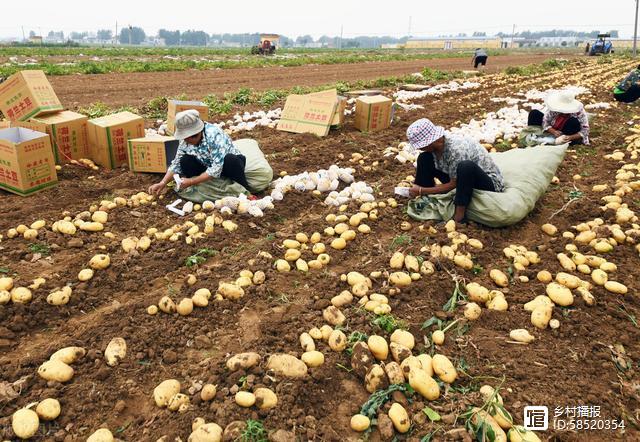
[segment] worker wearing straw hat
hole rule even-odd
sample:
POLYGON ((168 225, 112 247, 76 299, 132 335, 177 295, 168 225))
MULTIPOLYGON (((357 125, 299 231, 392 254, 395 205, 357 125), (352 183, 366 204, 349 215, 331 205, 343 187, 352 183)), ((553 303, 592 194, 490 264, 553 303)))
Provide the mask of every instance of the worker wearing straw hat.
POLYGON ((174 136, 181 141, 176 155, 163 179, 149 188, 149 193, 159 195, 176 173, 181 177, 180 190, 199 185, 212 179, 221 177, 228 178, 250 190, 245 174, 246 157, 234 145, 229 136, 216 125, 208 123, 202 121, 197 110, 187 110, 177 114, 175 123, 176 129, 174 136))
POLYGON ((588 117, 581 102, 575 99, 575 94, 567 90, 549 92, 545 101, 546 109, 544 113, 539 110, 533 110, 529 113, 528 122, 529 126, 541 126, 543 130, 555 137, 555 144, 563 144, 568 143, 589 145, 589 124, 588 117))
POLYGON ((427 196, 433 194, 443 194, 455 189, 456 193, 454 200, 455 210, 453 219, 457 222, 466 222, 466 209, 471 200, 474 189, 496 192, 501 192, 505 190, 502 174, 484 147, 471 138, 446 133, 443 127, 435 125, 428 119, 422 118, 411 124, 407 130, 407 137, 411 146, 421 152, 418 157, 415 184, 409 191, 411 196, 427 196), (435 185, 436 177, 442 184, 435 185))

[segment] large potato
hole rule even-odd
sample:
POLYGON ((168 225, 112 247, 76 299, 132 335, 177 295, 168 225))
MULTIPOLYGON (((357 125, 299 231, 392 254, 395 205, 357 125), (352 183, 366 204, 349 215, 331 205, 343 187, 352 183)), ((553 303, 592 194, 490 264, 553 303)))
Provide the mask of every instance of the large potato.
POLYGON ((12 418, 12 428, 14 433, 21 439, 28 439, 32 437, 37 433, 39 426, 39 418, 37 413, 30 409, 22 408, 13 413, 12 418))
POLYGON ((564 286, 554 282, 551 283, 546 286, 546 292, 548 296, 556 305, 563 306, 568 306, 573 304, 574 300, 573 294, 571 292, 568 288, 564 286))
POLYGON ((490 278, 494 281, 494 283, 500 287, 507 287, 509 284, 508 277, 501 270, 497 269, 492 269, 489 274, 490 278))
POLYGON ((442 381, 450 384, 454 382, 457 377, 457 372, 451 361, 445 356, 440 354, 437 354, 432 357, 432 364, 434 372, 442 381))
POLYGON ((375 358, 381 361, 386 360, 388 356, 389 351, 389 347, 386 340, 382 336, 372 335, 368 339, 367 344, 369 349, 375 358))
POLYGON ((347 338, 345 334, 340 330, 334 329, 329 336, 328 341, 328 345, 333 351, 340 352, 344 351, 347 345, 347 338))
POLYGON ((252 406, 256 403, 256 398, 254 394, 250 392, 244 391, 240 391, 235 394, 235 401, 239 406, 247 408, 252 406))
POLYGON ((464 310, 464 317, 470 320, 475 320, 479 318, 481 314, 482 310, 480 306, 475 302, 471 302, 467 304, 466 303, 464 310))
POLYGON ((396 402, 394 402, 389 410, 388 414, 396 430, 400 433, 404 433, 408 432, 411 424, 407 411, 405 410, 403 406, 396 402))
POLYGON ((59 401, 55 399, 51 398, 47 398, 40 402, 37 406, 35 411, 41 419, 48 421, 56 419, 60 415, 61 411, 61 407, 59 401))
POLYGON ((404 264, 405 258, 404 254, 401 252, 395 252, 392 256, 390 260, 389 265, 391 269, 398 270, 402 269, 404 264))
POLYGON ((383 368, 389 380, 389 384, 402 384, 406 381, 402 370, 400 366, 397 362, 392 362, 384 364, 383 368))
POLYGON ((535 308, 531 314, 531 321, 534 326, 541 329, 545 329, 549 323, 551 319, 552 315, 552 307, 544 305, 541 305, 535 308))
POLYGON ((612 293, 619 294, 626 294, 628 290, 628 288, 624 285, 618 282, 614 281, 608 281, 604 284, 604 288, 608 291, 612 293))
POLYGON ((397 287, 405 287, 410 285, 412 281, 411 276, 406 273, 402 272, 395 272, 389 275, 389 283, 397 287))
POLYGON ((194 304, 192 299, 190 298, 184 298, 177 304, 176 309, 177 313, 182 316, 187 316, 193 312, 193 310, 194 304))
POLYGON ((39 367, 38 372, 39 376, 46 380, 51 381, 55 381, 63 383, 68 381, 74 376, 74 371, 72 367, 63 362, 59 360, 50 360, 45 362, 39 367))
POLYGON ((193 431, 188 438, 188 442, 221 442, 223 435, 223 429, 218 425, 214 423, 207 423, 200 426, 193 431))
POLYGON ((46 300, 48 304, 53 305, 65 305, 69 302, 71 294, 72 294, 72 290, 70 286, 65 286, 60 290, 54 291, 47 296, 46 300))
POLYGON ((370 426, 370 419, 366 416, 361 414, 357 414, 351 417, 350 424, 351 429, 358 432, 362 432, 367 430, 370 426))
POLYGON ((555 306, 554 305, 553 301, 547 296, 543 295, 539 295, 531 301, 525 304, 524 305, 524 309, 527 311, 531 312, 541 305, 545 305, 551 307, 555 306))
POLYGON ((114 438, 110 430, 103 428, 98 430, 88 437, 86 442, 113 442, 114 438))
POLYGON ((325 321, 333 326, 340 326, 345 322, 346 318, 342 312, 336 307, 331 305, 323 310, 323 317, 325 321))
POLYGON ((301 359, 307 366, 311 368, 320 366, 324 364, 324 356, 321 352, 314 350, 308 351, 302 354, 301 359))
POLYGON ((244 290, 240 287, 234 284, 226 283, 221 283, 218 288, 218 293, 222 295, 224 298, 232 300, 237 300, 244 296, 244 290))
POLYGON ((482 304, 486 303, 490 298, 488 289, 475 282, 470 282, 465 287, 466 291, 469 297, 469 300, 477 303, 482 304))
POLYGON ((409 372, 409 382, 410 386, 426 399, 429 400, 435 400, 439 398, 440 392, 438 383, 422 369, 414 369, 409 372))
POLYGON ((306 364, 302 361, 293 356, 286 354, 275 354, 270 356, 265 367, 269 370, 273 370, 277 374, 288 377, 297 378, 306 376, 308 370, 306 364))
POLYGON ((119 364, 119 362, 125 358, 127 350, 127 346, 126 342, 123 338, 119 337, 115 337, 110 341, 105 350, 104 354, 106 359, 109 366, 114 366, 119 364))
POLYGON ((430 355, 426 354, 421 354, 416 357, 417 359, 420 363, 422 367, 422 369, 428 376, 433 377, 434 373, 433 368, 433 363, 432 358, 430 355))
POLYGON ((388 379, 384 370, 380 365, 374 364, 371 368, 367 373, 365 377, 365 386, 366 390, 370 393, 374 393, 377 389, 383 389, 388 387, 389 383, 388 379))
POLYGON ((258 388, 254 390, 255 400, 255 404, 259 409, 264 410, 273 408, 277 405, 278 401, 277 396, 271 389, 267 388, 258 388))
POLYGON ((175 379, 169 379, 162 382, 154 389, 153 394, 155 402, 157 406, 162 408, 167 406, 171 400, 176 394, 180 393, 181 386, 179 381, 175 379))
POLYGON ((560 284, 570 289, 574 289, 580 286, 581 282, 580 278, 570 274, 563 272, 559 272, 556 276, 556 281, 560 284))
POLYGON ((340 294, 333 297, 332 296, 331 303, 332 305, 338 308, 349 304, 353 301, 353 296, 351 292, 347 290, 343 290, 340 294))
POLYGON ((0 291, 9 291, 13 288, 14 284, 14 282, 13 278, 9 277, 0 277, 0 291))
POLYGON ((400 329, 396 329, 390 336, 390 341, 400 344, 406 347, 410 350, 414 349, 415 343, 415 339, 413 335, 409 332, 405 330, 400 329))
POLYGON ((86 355, 86 350, 81 347, 73 346, 71 347, 66 347, 59 350, 52 354, 49 359, 52 360, 59 360, 67 364, 72 364, 86 355))
POLYGON ((232 372, 237 370, 242 369, 246 370, 257 365, 260 361, 261 357, 258 353, 252 352, 246 352, 237 354, 228 359, 226 363, 226 367, 232 372))
POLYGON ((29 303, 32 299, 32 294, 31 290, 25 287, 16 287, 11 290, 11 299, 13 303, 20 304, 25 304, 29 303))

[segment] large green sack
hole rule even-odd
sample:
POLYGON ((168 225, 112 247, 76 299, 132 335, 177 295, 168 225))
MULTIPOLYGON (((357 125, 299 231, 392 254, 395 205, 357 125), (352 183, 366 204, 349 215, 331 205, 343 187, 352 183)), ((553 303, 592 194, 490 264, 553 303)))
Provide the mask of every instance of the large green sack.
POLYGON ((261 192, 268 188, 273 178, 273 171, 256 141, 252 139, 243 139, 232 142, 246 158, 245 175, 251 189, 246 189, 241 185, 227 178, 219 178, 211 179, 201 184, 176 192, 181 198, 192 201, 196 203, 201 203, 207 200, 214 201, 227 196, 237 196, 241 194, 247 194, 251 191, 256 193, 261 192))
MULTIPOLYGON (((525 218, 533 209, 537 201, 546 191, 558 167, 564 158, 568 144, 559 146, 539 146, 521 149, 514 149, 504 152, 490 154, 503 175, 506 188, 504 192, 494 192, 474 190, 472 199, 466 213, 466 218, 491 227, 501 227, 515 224, 525 218)), ((419 197, 408 203, 408 216, 420 221, 435 220, 448 220, 452 218, 455 210, 453 202, 455 190, 445 194, 419 197)))

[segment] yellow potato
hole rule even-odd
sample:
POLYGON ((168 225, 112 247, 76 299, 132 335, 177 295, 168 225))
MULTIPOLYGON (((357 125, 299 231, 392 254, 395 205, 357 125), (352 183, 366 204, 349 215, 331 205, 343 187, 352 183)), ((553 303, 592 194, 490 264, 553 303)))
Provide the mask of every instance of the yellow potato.
POLYGON ((346 318, 342 312, 335 306, 331 305, 323 310, 323 317, 326 322, 334 326, 340 326, 345 322, 346 318))
POLYGON ((290 263, 283 259, 277 259, 275 263, 275 268, 276 268, 278 272, 289 272, 291 269, 290 263))
POLYGON ((38 416, 42 419, 46 421, 54 420, 59 416, 61 411, 61 407, 59 401, 55 399, 51 398, 47 398, 40 402, 37 406, 35 410, 38 416))
POLYGON ((73 235, 76 233, 77 229, 75 225, 72 222, 64 220, 61 220, 56 222, 56 231, 65 235, 73 235))
POLYGON ((399 252, 395 252, 391 257, 389 265, 391 269, 393 269, 398 270, 403 268, 404 262, 405 257, 403 253, 399 252))
POLYGON ((574 289, 580 286, 581 282, 580 278, 570 274, 563 272, 559 272, 556 276, 556 281, 560 284, 570 289, 574 289))
POLYGON ((346 240, 342 238, 336 238, 331 242, 330 246, 334 249, 339 250, 343 250, 346 246, 346 240))
POLYGON ((602 286, 606 285, 605 284, 608 280, 608 276, 606 272, 600 269, 594 269, 591 274, 592 279, 595 284, 602 286))
POLYGON ((345 334, 340 330, 335 329, 331 331, 328 340, 328 344, 330 348, 334 351, 338 352, 342 352, 346 348, 347 344, 347 338, 345 334))
POLYGON ((254 394, 250 392, 244 391, 240 391, 235 394, 235 401, 239 406, 247 408, 252 406, 256 403, 256 398, 254 394))
POLYGON ((434 372, 442 381, 450 384, 454 382, 457 377, 457 373, 455 368, 449 359, 445 355, 437 354, 432 357, 432 364, 434 372))
POLYGON ((190 401, 189 396, 181 393, 178 393, 171 398, 166 408, 171 411, 182 411, 189 405, 190 401))
POLYGON ((531 314, 531 321, 534 326, 541 329, 545 329, 549 323, 551 319, 552 313, 552 307, 545 305, 541 305, 536 307, 531 314))
POLYGON ((114 366, 118 365, 120 361, 124 359, 126 355, 127 347, 126 341, 120 337, 115 337, 110 341, 105 350, 104 354, 106 359, 109 366, 114 366))
POLYGON ((475 302, 471 302, 471 303, 466 304, 464 310, 464 317, 470 320, 475 320, 479 318, 481 314, 482 310, 480 306, 476 303, 475 302))
POLYGON ((74 372, 73 368, 68 365, 60 360, 55 359, 44 362, 38 369, 38 375, 44 379, 50 381, 54 381, 63 383, 69 381, 73 376, 74 372))
POLYGON ((314 350, 312 351, 307 351, 302 354, 301 359, 307 366, 311 368, 320 366, 324 364, 325 359, 323 353, 318 351, 314 350))
POLYGON ((490 278, 494 281, 494 283, 500 287, 506 287, 510 284, 509 283, 507 276, 501 270, 497 269, 492 269, 489 274, 490 278))
POLYGON ((90 260, 89 264, 92 269, 103 269, 107 268, 110 264, 110 259, 109 255, 103 254, 98 254, 94 256, 90 260))
POLYGON ((516 330, 511 330, 509 337, 513 340, 518 342, 527 343, 533 342, 536 338, 530 334, 526 329, 514 329, 516 330))
POLYGON ((368 417, 361 414, 357 414, 351 417, 350 424, 351 429, 358 432, 362 432, 367 430, 370 426, 370 420, 368 417))
POLYGON ((393 285, 397 287, 405 287, 410 285, 412 280, 410 276, 410 275, 407 274, 403 272, 395 272, 389 275, 389 282, 393 285))
POLYGON ((459 267, 466 270, 471 270, 473 267, 473 261, 468 257, 464 255, 462 255, 456 254, 453 258, 454 264, 455 264, 459 267))
POLYGON ((202 389, 200 393, 200 396, 203 401, 210 401, 214 399, 216 395, 217 391, 217 389, 216 385, 210 384, 205 384, 202 389))
POLYGON ((574 300, 573 295, 570 290, 566 287, 554 282, 551 283, 546 286, 546 292, 549 298, 556 304, 562 306, 568 306, 573 304, 574 300))
POLYGON ((393 424, 395 429, 400 433, 404 433, 408 432, 411 424, 407 411, 405 410, 403 406, 396 402, 394 402, 388 412, 389 417, 393 424))
POLYGON ((154 389, 153 394, 156 405, 161 408, 166 407, 174 396, 180 393, 180 389, 181 387, 180 382, 174 379, 169 379, 162 382, 154 389))
POLYGON ((525 304, 524 307, 525 310, 531 312, 536 308, 541 305, 545 305, 551 307, 555 306, 554 305, 553 301, 547 296, 543 295, 539 295, 531 301, 525 304))
POLYGON ((11 290, 11 299, 13 303, 20 304, 25 304, 29 303, 32 299, 32 291, 25 287, 16 287, 11 290))
POLYGON ((190 435, 187 442, 219 442, 223 440, 223 429, 218 425, 214 423, 206 423, 196 428, 190 435))
POLYGON ((368 339, 367 344, 371 352, 376 359, 381 360, 386 360, 388 356, 389 351, 389 347, 386 340, 382 336, 372 335, 368 339))
POLYGON ((313 339, 309 334, 305 332, 300 335, 299 339, 302 349, 306 352, 314 351, 316 349, 314 340, 313 339))
POLYGON ((528 430, 521 426, 514 426, 509 430, 508 435, 509 442, 541 442, 540 438, 539 438, 535 432, 528 430))
POLYGON ((488 309, 498 311, 507 311, 508 309, 508 303, 505 298, 503 294, 500 294, 500 295, 492 297, 493 298, 489 301, 488 301, 486 305, 488 309))
POLYGON ((607 291, 618 294, 626 294, 628 290, 626 286, 618 282, 614 281, 607 281, 604 285, 604 287, 607 291))
POLYGON ((270 389, 262 387, 254 390, 255 400, 255 404, 260 410, 265 410, 273 408, 277 405, 278 401, 277 395, 270 389))
POLYGON ((470 282, 465 287, 470 300, 477 303, 482 304, 486 303, 490 298, 488 289, 475 282, 470 282))
POLYGON ((557 258, 561 265, 565 270, 572 271, 576 270, 576 265, 566 254, 562 253, 558 253, 557 258))
POLYGON ((226 283, 221 283, 218 288, 217 292, 221 295, 226 299, 237 300, 244 296, 245 292, 242 288, 234 284, 226 283))
POLYGON ((437 330, 432 333, 431 339, 432 341, 435 345, 440 345, 444 344, 445 338, 445 333, 441 330, 437 330))
POLYGON ((476 407, 472 408, 472 420, 474 424, 478 425, 483 422, 490 426, 494 433, 495 437, 494 442, 507 442, 507 437, 504 431, 492 416, 487 413, 487 412, 476 407))
POLYGON ((544 224, 541 226, 541 230, 546 234, 550 236, 552 236, 556 234, 558 230, 557 227, 552 224, 546 223, 548 224, 544 224))
POLYGON ((22 439, 28 439, 34 436, 37 432, 39 428, 39 418, 37 413, 31 409, 23 408, 13 413, 11 423, 12 421, 12 429, 16 436, 22 439))
POLYGON ((92 269, 82 269, 78 274, 78 280, 84 282, 89 280, 93 278, 94 274, 94 270, 92 269))
POLYGON ((176 305, 174 301, 170 298, 167 296, 165 296, 160 299, 158 306, 159 308, 162 312, 170 314, 176 312, 176 305))
POLYGON ((71 287, 65 285, 61 290, 57 290, 49 294, 46 299, 47 303, 53 305, 65 305, 69 302, 72 291, 71 287))
POLYGON ((415 343, 415 339, 413 335, 409 332, 405 330, 400 329, 396 329, 390 336, 390 341, 400 344, 406 347, 410 350, 414 349, 415 343))
POLYGON ((381 388, 385 388, 388 384, 388 380, 384 371, 380 365, 375 364, 367 371, 365 378, 365 387, 368 392, 372 393, 381 388))
POLYGON ((59 350, 52 354, 49 359, 52 360, 59 360, 67 364, 72 364, 85 356, 86 352, 85 348, 74 346, 66 347, 59 350))
POLYGON ((428 373, 421 369, 416 368, 410 371, 408 375, 410 386, 426 399, 431 401, 439 398, 440 394, 439 385, 428 373))

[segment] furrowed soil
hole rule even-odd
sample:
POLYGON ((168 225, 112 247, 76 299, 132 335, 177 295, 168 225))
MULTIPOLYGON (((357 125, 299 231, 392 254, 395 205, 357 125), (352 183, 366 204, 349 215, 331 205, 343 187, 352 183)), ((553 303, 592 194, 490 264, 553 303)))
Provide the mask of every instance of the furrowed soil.
MULTIPOLYGON (((294 86, 318 86, 343 81, 371 80, 383 77, 407 75, 428 68, 449 71, 473 69, 470 57, 392 62, 375 62, 351 64, 321 65, 308 65, 297 67, 273 67, 206 70, 195 70, 176 72, 165 72, 55 76, 50 79, 59 98, 70 108, 77 108, 101 101, 111 107, 128 105, 139 106, 158 96, 174 97, 184 94, 190 99, 200 99, 209 94, 221 95, 245 87, 249 87, 259 91, 274 89, 288 89, 294 86)), ((511 66, 518 66, 539 63, 549 58, 550 54, 491 56, 486 71, 496 72, 511 66)))
MULTIPOLYGON (((163 230, 189 219, 202 227, 192 214, 180 219, 162 207, 174 198, 170 195, 156 204, 111 209, 106 229, 117 237, 79 231, 73 238, 52 232, 49 226, 67 211, 71 216, 118 196, 129 197, 158 180, 159 176, 63 166, 59 186, 26 199, 0 192, 0 232, 6 236, 0 244, 0 269, 24 287, 40 276, 46 279, 29 304, 0 305, 0 438, 14 440, 10 415, 19 408, 48 397, 58 398, 63 412, 55 421, 42 423, 34 440, 80 441, 102 426, 109 428, 118 439, 129 441, 186 440, 196 416, 225 427, 235 421, 261 420, 271 440, 357 440, 362 436, 350 430, 349 421, 369 397, 347 354, 331 351, 325 342, 316 341, 316 348, 325 355, 325 363, 299 379, 285 378, 264 369, 268 356, 279 352, 301 356, 300 334, 325 324, 322 313, 333 297, 349 287, 339 277, 348 271, 389 271, 389 256, 397 250, 430 259, 420 247, 450 242, 442 225, 433 223, 438 233, 429 234, 404 214, 404 199, 397 208, 380 207, 378 220, 365 220, 373 232, 359 235, 343 251, 328 249, 332 262, 321 271, 277 273, 272 262, 284 254, 282 241, 300 232, 322 232, 329 224, 324 217, 338 211, 323 204, 324 197, 292 191, 261 218, 232 215, 239 229, 230 234, 221 228, 190 245, 182 241, 154 240, 149 250, 125 254, 119 243, 125 236, 143 236, 150 226, 163 230), (177 302, 202 287, 214 292, 220 281, 234 281, 243 269, 266 272, 266 283, 246 288, 244 297, 235 301, 215 301, 187 316, 146 313, 146 308, 167 294, 177 302), (76 374, 68 383, 48 382, 37 376, 37 369, 56 350, 71 345, 85 347, 88 355, 72 365, 76 374), (156 407, 152 391, 163 379, 177 378, 192 404, 183 414, 156 407), (241 408, 233 402, 235 391, 269 387, 279 396, 274 409, 241 408), (83 284, 75 277, 95 253, 109 253, 112 265, 83 284), (261 355, 263 361, 252 369, 231 371, 224 366, 230 355, 253 350, 261 355), (127 340, 127 356, 116 367, 107 366, 102 352, 116 335, 127 340), (36 240, 6 239, 7 230, 40 219, 48 221, 36 240), (69 304, 57 307, 46 304, 47 293, 69 282, 74 289, 69 304), (187 268, 184 260, 205 247, 215 253, 199 266, 187 268), (204 382, 218 385, 215 400, 203 403, 197 390, 204 382), (49 253, 35 253, 31 243, 46 244, 49 253), (193 272, 198 281, 190 287, 185 280, 193 272), (409 231, 399 229, 405 220, 412 224, 409 231), (269 252, 274 259, 261 258, 259 252, 269 252)), ((609 277, 627 285, 629 293, 619 296, 594 285, 595 306, 587 306, 578 295, 573 307, 553 309, 559 329, 535 330, 523 305, 546 290, 536 277, 539 270, 562 271, 555 257, 571 240, 542 234, 540 225, 552 221, 561 232, 600 216, 606 223, 616 223, 614 213, 601 211, 600 194, 591 191, 593 184, 614 184, 618 162, 602 158, 624 144, 629 120, 639 121, 635 107, 614 106, 593 112, 591 146, 571 148, 557 172, 559 184, 551 185, 529 216, 515 226, 494 230, 472 223, 457 230, 484 243, 483 249, 472 251, 476 272, 462 270, 446 259, 433 260, 437 270, 389 298, 393 316, 417 338, 414 354, 433 352, 428 342, 433 328, 422 330, 422 324, 434 315, 442 319, 464 318, 461 305, 450 312, 442 311, 458 281, 475 281, 494 289, 488 270, 495 268, 529 278, 529 283, 513 279, 504 292, 510 308, 505 312, 484 309, 478 321, 463 321, 447 333, 446 342, 434 350, 449 357, 458 368, 458 381, 442 389, 442 398, 429 402, 416 395, 394 394, 393 400, 403 403, 413 423, 410 432, 397 439, 417 441, 431 433, 434 440, 471 440, 460 415, 470 407, 484 404, 477 388, 484 383, 499 387, 506 408, 521 425, 525 405, 548 405, 552 417, 556 407, 598 405, 601 419, 625 420, 625 430, 565 431, 550 429, 541 438, 565 441, 639 440, 640 386, 637 366, 640 359, 638 281, 634 276, 640 260, 632 245, 619 245, 606 258, 618 266, 609 277), (518 272, 502 250, 513 243, 538 252, 542 261, 518 272), (527 328, 537 339, 526 346, 510 343, 509 330, 527 328), (421 410, 428 405, 443 418, 432 423, 421 410), (569 192, 583 192, 575 202, 569 202, 569 192)), ((382 152, 404 140, 406 129, 416 118, 427 117, 449 128, 503 107, 490 98, 513 96, 517 93, 583 83, 591 92, 580 97, 587 103, 610 102, 610 85, 634 65, 628 59, 599 64, 592 60, 571 63, 563 69, 528 77, 485 75, 479 88, 416 100, 425 110, 399 111, 390 129, 366 134, 353 128, 353 118, 324 138, 259 129, 233 138, 255 137, 276 172, 300 173, 336 165, 355 168, 355 177, 374 187, 378 202, 393 196, 393 187, 416 171, 382 152), (363 154, 362 163, 349 161, 353 153, 363 154)), ((97 90, 128 104, 149 98, 170 85, 176 93, 203 94, 215 86, 189 85, 177 79, 212 73, 188 72, 139 76, 86 76, 74 77, 83 103, 93 102, 97 90), (108 78, 130 78, 121 94, 108 89, 108 78)), ((342 331, 388 336, 356 302, 341 309, 347 318, 342 331)), ((308 66, 299 80, 286 68, 288 85, 327 80, 308 66)), ((52 79, 63 101, 69 102, 73 79, 52 79)), ((391 440, 383 420, 368 439, 391 440)), ((386 278, 373 279, 374 292, 389 294, 386 278)), ((241 87, 239 71, 214 73, 229 76, 234 88, 241 87)), ((255 77, 249 85, 257 89, 273 79, 255 77)), ((633 194, 624 198, 632 211, 640 208, 633 194)), ((344 66, 334 80, 349 80, 349 71, 344 66)), ((345 213, 355 214, 360 206, 352 201, 345 213)), ((378 66, 376 75, 392 73, 378 66)), ((582 253, 594 253, 590 247, 580 246, 582 253)), ((322 241, 328 245, 332 239, 323 233, 322 241)))

